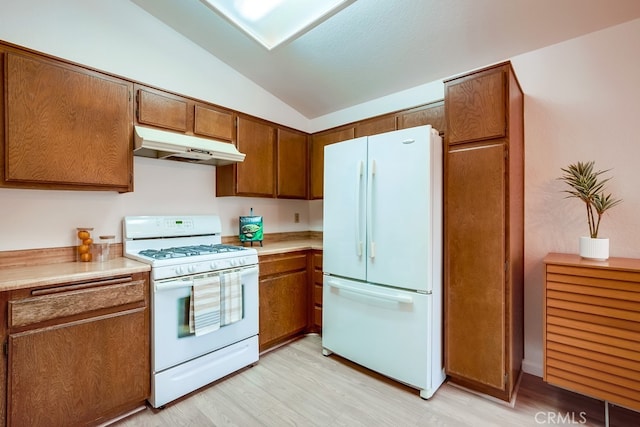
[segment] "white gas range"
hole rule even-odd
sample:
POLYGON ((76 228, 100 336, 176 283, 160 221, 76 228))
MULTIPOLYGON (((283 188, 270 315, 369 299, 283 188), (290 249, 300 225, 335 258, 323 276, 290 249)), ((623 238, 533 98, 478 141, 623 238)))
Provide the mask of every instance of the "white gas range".
POLYGON ((258 258, 256 249, 222 244, 220 217, 213 215, 191 215, 187 216, 125 216, 123 223, 123 251, 125 256, 151 265, 151 302, 152 395, 149 400, 153 407, 159 407, 242 368, 258 361, 258 258))

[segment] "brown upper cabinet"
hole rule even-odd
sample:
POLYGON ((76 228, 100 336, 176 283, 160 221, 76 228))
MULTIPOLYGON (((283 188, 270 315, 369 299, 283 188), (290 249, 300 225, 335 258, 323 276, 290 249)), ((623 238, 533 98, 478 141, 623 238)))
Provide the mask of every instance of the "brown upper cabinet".
POLYGON ((234 129, 234 116, 231 111, 211 106, 200 105, 196 104, 194 112, 194 134, 201 136, 230 141, 233 140, 234 129))
POLYGON ((224 196, 275 197, 275 169, 274 165, 276 152, 275 147, 275 127, 268 122, 240 114, 237 118, 236 137, 236 142, 238 150, 246 155, 245 160, 240 163, 216 167, 216 196, 224 196))
POLYGON ((0 80, 4 83, 0 88, 0 170, 0 186, 22 188, 133 191, 132 164, 133 83, 48 56, 17 48, 0 42, 0 80))
POLYGON ((358 122, 355 125, 355 132, 354 130, 355 137, 369 136, 392 131, 396 130, 396 117, 392 114, 385 115, 358 122))
POLYGON ((278 128, 276 141, 277 147, 277 198, 288 198, 307 199, 308 177, 308 137, 306 133, 282 128, 278 128))
POLYGON ((397 114, 397 128, 402 129, 424 125, 430 125, 442 135, 446 132, 445 119, 444 100, 441 100, 418 107, 402 111, 397 114))
POLYGON ((308 134, 298 131, 278 126, 266 121, 243 115, 239 115, 237 119, 237 134, 236 139, 238 149, 246 155, 244 162, 216 168, 216 196, 225 196, 274 197, 280 198, 307 199, 308 166, 308 134))
POLYGON ((183 133, 230 142, 234 139, 234 115, 233 111, 192 99, 153 88, 135 84, 137 102, 136 115, 137 124, 162 128, 183 133))
POLYGON ((451 83, 446 86, 446 107, 448 111, 448 126, 447 131, 449 144, 454 144, 505 137, 507 130, 507 107, 506 103, 507 87, 503 70, 496 68, 491 69, 456 80, 455 84, 451 83))
POLYGON ((311 140, 310 175, 310 199, 319 199, 323 198, 324 155, 324 147, 331 144, 355 138, 355 128, 351 124, 350 126, 342 127, 318 133, 312 135, 311 140))

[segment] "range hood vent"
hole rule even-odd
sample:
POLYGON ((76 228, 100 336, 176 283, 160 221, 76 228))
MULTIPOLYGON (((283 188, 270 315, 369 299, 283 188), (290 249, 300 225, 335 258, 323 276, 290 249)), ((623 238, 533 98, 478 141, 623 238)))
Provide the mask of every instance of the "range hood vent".
POLYGON ((134 155, 162 159, 173 160, 217 166, 225 165, 244 161, 245 154, 239 152, 232 143, 213 140, 175 133, 145 127, 135 126, 134 147, 134 155))

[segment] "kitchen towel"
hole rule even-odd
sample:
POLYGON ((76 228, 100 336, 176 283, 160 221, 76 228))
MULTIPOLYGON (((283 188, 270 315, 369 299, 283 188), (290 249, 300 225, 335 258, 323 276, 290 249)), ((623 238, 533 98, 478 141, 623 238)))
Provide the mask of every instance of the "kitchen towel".
POLYGON ((216 275, 203 277, 197 277, 193 279, 193 283, 190 301, 190 311, 189 322, 190 332, 200 336, 214 331, 220 329, 221 299, 221 286, 220 275, 216 275))
POLYGON ((241 276, 240 271, 230 271, 222 274, 221 278, 222 298, 221 310, 222 312, 222 325, 227 325, 238 321, 242 319, 243 309, 243 302, 241 276))

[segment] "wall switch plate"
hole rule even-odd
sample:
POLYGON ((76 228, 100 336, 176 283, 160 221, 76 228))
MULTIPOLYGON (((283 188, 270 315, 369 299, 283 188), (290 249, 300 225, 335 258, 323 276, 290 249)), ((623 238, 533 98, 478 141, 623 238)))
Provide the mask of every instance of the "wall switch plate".
POLYGON ((299 223, 300 222, 300 218, 299 213, 295 212, 297 213, 294 213, 294 221, 295 223, 299 223))

